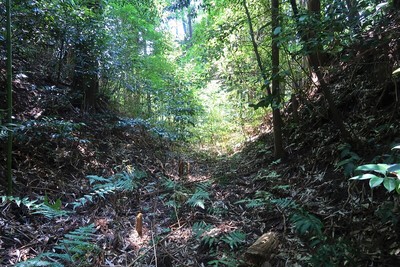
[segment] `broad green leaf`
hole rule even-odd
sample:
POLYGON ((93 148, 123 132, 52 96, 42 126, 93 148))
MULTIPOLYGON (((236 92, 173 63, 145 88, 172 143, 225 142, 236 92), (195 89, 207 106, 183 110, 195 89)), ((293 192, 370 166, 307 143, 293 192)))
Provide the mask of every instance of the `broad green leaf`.
POLYGON ((365 164, 367 165, 362 165, 356 168, 356 171, 374 171, 382 174, 385 175, 387 171, 390 166, 391 165, 385 164, 365 164))
POLYGON ((396 188, 396 184, 395 179, 389 178, 385 178, 383 182, 385 188, 390 192, 391 192, 396 188))
POLYGON ((391 165, 387 170, 389 172, 396 172, 400 171, 400 164, 393 164, 395 165, 391 165))
POLYGON ((378 177, 374 177, 373 179, 372 177, 369 183, 370 187, 373 188, 379 186, 384 180, 384 178, 378 177))
POLYGON ((363 174, 355 176, 350 178, 350 180, 363 180, 375 178, 381 178, 373 174, 367 173, 365 174, 363 174))

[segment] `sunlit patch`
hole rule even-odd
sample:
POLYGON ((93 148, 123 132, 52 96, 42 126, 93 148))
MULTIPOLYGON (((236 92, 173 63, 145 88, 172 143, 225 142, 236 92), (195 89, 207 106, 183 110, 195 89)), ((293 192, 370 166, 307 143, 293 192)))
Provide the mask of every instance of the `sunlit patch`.
POLYGON ((126 238, 126 242, 129 247, 130 248, 137 252, 140 250, 149 246, 152 239, 152 235, 150 230, 143 226, 142 237, 140 237, 136 230, 133 228, 129 233, 128 237, 126 238))
POLYGON ((188 228, 183 228, 172 232, 168 237, 168 240, 171 241, 179 243, 185 243, 189 241, 189 240, 192 236, 192 229, 188 228))

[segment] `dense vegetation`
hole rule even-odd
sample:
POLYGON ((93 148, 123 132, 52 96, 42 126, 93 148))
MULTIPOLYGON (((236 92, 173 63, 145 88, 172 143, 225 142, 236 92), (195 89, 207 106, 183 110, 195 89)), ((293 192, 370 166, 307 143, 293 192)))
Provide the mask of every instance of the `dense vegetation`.
POLYGON ((400 262, 399 218, 400 170, 399 142, 400 1, 362 0, 331 1, 319 0, 298 1, 260 0, 147 0, 141 1, 107 0, 8 0, 0 3, 0 152, 0 266, 35 266, 398 266, 400 262), (262 248, 255 241, 261 236, 267 245, 262 248))

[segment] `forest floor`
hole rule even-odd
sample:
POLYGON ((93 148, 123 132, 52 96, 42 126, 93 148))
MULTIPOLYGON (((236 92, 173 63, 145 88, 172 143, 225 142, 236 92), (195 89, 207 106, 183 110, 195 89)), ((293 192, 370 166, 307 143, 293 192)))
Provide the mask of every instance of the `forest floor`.
MULTIPOLYGON (((17 118, 23 122, 15 136, 13 165, 16 197, 11 202, 3 197, 0 207, 0 266, 10 266, 47 252, 39 261, 54 264, 41 266, 57 266, 58 261, 67 266, 238 266, 351 266, 397 266, 400 262, 397 198, 383 189, 372 192, 365 183, 350 182, 344 173, 346 165, 337 164, 351 158, 346 164, 356 164, 362 162, 349 145, 342 144, 331 123, 323 120, 308 120, 317 131, 304 131, 311 126, 304 123, 300 128, 287 127, 285 134, 292 140, 286 147, 288 158, 274 162, 272 155, 272 135, 268 132, 243 145, 234 155, 216 156, 208 151, 196 152, 182 144, 172 142, 153 131, 141 120, 125 119, 103 114, 93 115, 83 114, 67 101, 68 88, 44 86, 37 87, 27 81, 20 80, 17 87, 17 118), (251 245, 265 233, 272 233, 275 240, 268 251, 246 253, 251 245), (143 216, 143 226, 138 228, 136 219, 143 216), (74 238, 82 241, 83 247, 72 242, 74 238), (73 256, 68 259, 59 255, 73 256)), ((395 140, 398 130, 390 125, 376 134, 382 145, 381 151, 390 151, 390 143, 381 140, 395 140)), ((5 173, 4 165, 0 165, 1 174, 5 173)), ((18 266, 40 266, 27 264, 18 266)))

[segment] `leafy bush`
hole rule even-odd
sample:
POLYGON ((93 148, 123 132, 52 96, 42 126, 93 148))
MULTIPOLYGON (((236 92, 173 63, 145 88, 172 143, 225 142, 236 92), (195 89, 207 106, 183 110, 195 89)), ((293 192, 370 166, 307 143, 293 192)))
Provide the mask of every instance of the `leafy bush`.
MULTIPOLYGON (((369 184, 371 188, 377 187, 383 184, 387 191, 391 192, 395 190, 400 195, 400 164, 385 164, 379 163, 377 164, 370 164, 362 165, 356 168, 355 171, 360 173, 362 173, 349 179, 354 180, 369 180, 369 184)), ((396 146, 392 149, 400 149, 400 146, 396 146)))

